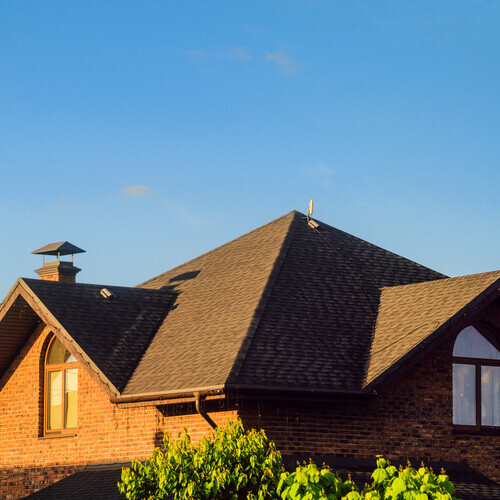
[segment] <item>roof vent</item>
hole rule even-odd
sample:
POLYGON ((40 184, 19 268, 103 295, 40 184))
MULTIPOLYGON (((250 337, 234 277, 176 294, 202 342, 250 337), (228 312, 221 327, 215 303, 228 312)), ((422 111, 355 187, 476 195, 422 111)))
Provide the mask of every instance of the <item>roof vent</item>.
POLYGON ((105 298, 110 300, 116 298, 115 294, 113 292, 106 288, 104 288, 100 290, 100 292, 101 296, 105 298))
POLYGON ((310 218, 308 221, 308 226, 312 228, 312 229, 319 230, 320 226, 316 221, 310 218))
POLYGON ((35 271, 39 275, 41 280, 47 280, 69 282, 74 283, 76 280, 76 274, 82 270, 73 265, 73 255, 79 253, 84 253, 84 250, 66 241, 47 245, 30 253, 43 255, 43 266, 35 271), (57 256, 57 261, 45 262, 45 255, 57 256), (61 261, 60 258, 66 255, 71 255, 71 262, 67 261, 61 261))

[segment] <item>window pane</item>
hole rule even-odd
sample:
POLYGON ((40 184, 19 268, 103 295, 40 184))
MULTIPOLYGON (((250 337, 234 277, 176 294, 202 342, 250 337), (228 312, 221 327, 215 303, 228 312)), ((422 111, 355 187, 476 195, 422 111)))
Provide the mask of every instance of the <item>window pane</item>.
POLYGON ((78 369, 75 368, 65 370, 65 428, 77 428, 77 400, 78 378, 78 369))
POLYGON ((55 429, 61 429, 62 403, 62 371, 52 371, 48 373, 48 401, 47 408, 48 414, 47 423, 48 429, 54 430, 55 429))
POLYGON ((453 423, 460 425, 476 425, 476 394, 475 371, 475 365, 457 364, 453 364, 453 423))
POLYGON ((495 426, 500 426, 500 367, 486 366, 481 366, 481 421, 482 425, 495 426))
POLYGON ((49 352, 47 358, 47 365, 66 363, 76 362, 76 360, 69 352, 59 340, 60 339, 55 338, 51 343, 49 352))
POLYGON ((457 338, 454 346, 453 355, 462 357, 479 358, 500 360, 500 352, 478 332, 478 330, 472 326, 469 326, 460 332, 457 338))

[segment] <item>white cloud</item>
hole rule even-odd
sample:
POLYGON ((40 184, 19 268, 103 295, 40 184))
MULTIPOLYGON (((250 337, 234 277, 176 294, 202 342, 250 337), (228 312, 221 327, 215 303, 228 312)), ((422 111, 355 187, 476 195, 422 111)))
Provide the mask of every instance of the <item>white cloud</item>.
POLYGON ((130 185, 126 186, 121 189, 121 193, 126 196, 138 197, 142 197, 151 195, 152 193, 151 189, 147 186, 143 185, 130 185))
POLYGON ((297 62, 292 58, 286 54, 284 49, 282 48, 276 52, 272 53, 268 53, 265 55, 265 59, 278 65, 278 66, 283 73, 289 74, 293 74, 297 72, 298 66, 297 62))

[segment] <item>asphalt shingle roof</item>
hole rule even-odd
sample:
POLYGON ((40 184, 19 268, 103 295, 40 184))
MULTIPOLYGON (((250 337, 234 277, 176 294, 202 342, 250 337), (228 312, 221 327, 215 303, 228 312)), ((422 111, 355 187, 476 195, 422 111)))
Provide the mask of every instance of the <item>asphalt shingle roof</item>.
POLYGON ((98 468, 86 468, 67 477, 41 490, 24 498, 32 500, 95 500, 99 499, 114 500, 122 500, 126 498, 125 495, 120 494, 117 485, 121 478, 121 468, 100 469, 98 468))
POLYGON ((49 311, 77 344, 120 392, 164 317, 173 298, 173 294, 164 290, 153 290, 133 288, 47 281, 35 279, 22 279, 41 303, 42 307, 49 311), (105 287, 114 294, 113 298, 105 299, 100 292, 105 287))
POLYGON ((366 383, 369 384, 426 339, 442 325, 458 313, 483 291, 500 279, 500 271, 484 273, 402 286, 383 288, 375 332, 372 345, 366 383))
POLYGON ((354 391, 362 388, 371 340, 375 324, 381 287, 444 278, 441 274, 322 223, 319 231, 309 227, 303 214, 292 212, 189 262, 142 284, 141 287, 166 287, 179 293, 175 303, 125 388, 124 395, 139 393, 160 393, 167 390, 185 390, 202 387, 286 387, 354 391))
POLYGON ((207 390, 286 389, 309 391, 359 392, 368 388, 444 324, 500 278, 500 272, 450 278, 321 222, 318 228, 311 227, 303 214, 293 211, 220 247, 132 288, 106 286, 117 298, 107 300, 101 296, 102 285, 77 284, 27 279, 19 281, 67 333, 72 340, 110 381, 117 397, 130 399, 207 390))
POLYGON ((294 217, 292 213, 266 225, 140 285, 143 288, 165 288, 178 293, 175 302, 124 390, 124 395, 140 393, 160 393, 164 391, 187 390, 194 388, 224 386, 249 331, 254 326, 264 291, 279 257, 294 217))
POLYGON ((293 234, 286 255, 245 359, 234 381, 239 385, 267 385, 300 387, 306 389, 361 390, 377 313, 381 287, 442 278, 443 275, 321 222, 319 230, 311 229, 302 213, 293 213, 293 234))

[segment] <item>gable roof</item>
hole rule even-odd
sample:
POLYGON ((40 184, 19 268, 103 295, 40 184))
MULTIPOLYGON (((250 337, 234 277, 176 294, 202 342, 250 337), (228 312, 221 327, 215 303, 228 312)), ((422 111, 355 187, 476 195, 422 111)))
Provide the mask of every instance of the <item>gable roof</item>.
POLYGON ((367 386, 372 385, 389 369, 394 369, 401 360, 453 319, 472 307, 472 300, 497 290, 500 278, 500 270, 484 273, 440 280, 386 288, 383 289, 371 351, 366 383, 367 386))
MULTIPOLYGON (((57 334, 67 341, 80 360, 85 362, 109 388, 111 392, 117 394, 121 391, 138 361, 164 317, 173 298, 173 294, 164 290, 152 290, 124 287, 106 286, 108 290, 114 294, 113 298, 106 298, 100 293, 104 286, 76 283, 70 283, 20 278, 4 302, 12 301, 27 312, 25 324, 16 332, 17 338, 27 338, 32 331, 35 324, 41 320, 57 334)), ((5 360, 9 355, 9 350, 3 349, 5 360)), ((0 322, 0 333, 4 323, 4 317, 0 322)), ((11 350, 10 359, 18 352, 11 350)), ((12 308, 7 308, 7 315, 11 314, 12 308)))

